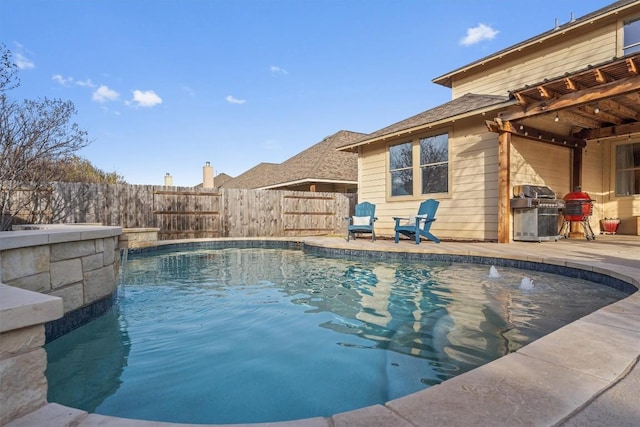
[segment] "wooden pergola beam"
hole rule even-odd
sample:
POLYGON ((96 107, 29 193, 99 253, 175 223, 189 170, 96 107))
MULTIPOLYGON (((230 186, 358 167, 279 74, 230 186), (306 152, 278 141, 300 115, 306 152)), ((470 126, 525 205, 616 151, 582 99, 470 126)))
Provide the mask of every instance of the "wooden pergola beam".
POLYGON ((575 81, 570 78, 565 78, 564 80, 567 90, 574 92, 578 90, 578 85, 575 81))
POLYGON ((541 101, 522 106, 520 109, 499 113, 499 117, 505 121, 512 121, 520 119, 528 118, 572 107, 576 107, 582 105, 626 94, 640 90, 640 76, 634 76, 623 79, 603 84, 593 88, 585 89, 559 96, 555 98, 541 101))
POLYGON ((640 133, 640 122, 633 123, 625 124, 615 126, 611 126, 603 128, 587 130, 584 130, 573 135, 578 138, 582 138, 586 140, 591 140, 603 138, 607 138, 636 133, 640 133))
POLYGON ((498 118, 495 121, 485 121, 485 125, 489 131, 497 133, 509 133, 525 139, 547 144, 558 146, 562 146, 570 148, 584 148, 586 145, 586 140, 572 136, 566 136, 557 134, 521 124, 514 124, 510 122, 504 122, 498 118))
POLYGON ((604 100, 599 102, 599 106, 600 106, 607 110, 612 111, 617 115, 627 118, 635 120, 640 120, 640 113, 637 111, 632 109, 612 100, 604 100))
POLYGON ((632 74, 637 75, 639 74, 637 66, 631 58, 627 58, 626 61, 628 71, 632 74))
POLYGON ((581 127, 594 128, 601 126, 601 122, 593 118, 592 119, 593 115, 585 113, 585 115, 578 114, 570 111, 562 111, 557 113, 559 118, 559 120, 577 125, 581 127))

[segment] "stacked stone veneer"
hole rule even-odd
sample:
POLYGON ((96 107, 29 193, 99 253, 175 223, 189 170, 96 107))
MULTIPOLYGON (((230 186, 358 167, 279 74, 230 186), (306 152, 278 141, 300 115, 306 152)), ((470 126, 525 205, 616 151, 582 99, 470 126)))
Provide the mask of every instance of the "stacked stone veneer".
POLYGON ((116 289, 119 264, 118 238, 121 233, 121 227, 60 226, 36 230, 17 231, 0 233, 0 282, 15 287, 63 298, 64 309, 66 313, 91 304, 112 294, 116 289))
POLYGON ((45 324, 112 296, 116 290, 119 261, 118 237, 121 233, 121 227, 69 226, 43 226, 44 229, 4 232, 0 233, 0 426, 46 404, 47 384, 45 375, 46 363, 46 352, 42 347, 45 342, 45 324))

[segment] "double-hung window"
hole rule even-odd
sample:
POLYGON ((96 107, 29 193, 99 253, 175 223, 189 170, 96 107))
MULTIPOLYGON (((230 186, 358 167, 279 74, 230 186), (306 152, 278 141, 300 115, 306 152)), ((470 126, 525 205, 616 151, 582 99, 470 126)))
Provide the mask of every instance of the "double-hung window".
POLYGON ((420 161, 422 194, 439 193, 448 192, 448 134, 441 134, 425 138, 420 140, 420 161))
POLYGON ((420 196, 435 193, 447 193, 449 185, 448 179, 449 173, 449 149, 448 134, 445 133, 426 137, 412 141, 390 146, 389 150, 390 196, 420 196))
POLYGON ((413 195, 413 146, 412 141, 400 144, 389 147, 390 172, 391 176, 391 196, 413 195))
POLYGON ((625 22, 623 29, 623 51, 624 55, 626 55, 640 51, 640 18, 634 20, 625 22))
POLYGON ((616 146, 616 177, 615 190, 616 196, 627 196, 640 194, 640 143, 632 143, 616 146))

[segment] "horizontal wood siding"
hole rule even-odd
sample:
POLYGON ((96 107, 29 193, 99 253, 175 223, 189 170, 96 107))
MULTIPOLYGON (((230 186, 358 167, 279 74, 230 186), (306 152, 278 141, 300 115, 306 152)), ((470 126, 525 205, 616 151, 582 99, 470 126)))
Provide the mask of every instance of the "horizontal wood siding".
POLYGON ((457 77, 453 83, 452 94, 453 99, 468 93, 499 95, 507 95, 509 90, 513 90, 548 79, 562 76, 566 73, 583 69, 590 65, 598 64, 609 60, 617 55, 617 25, 613 23, 604 27, 598 28, 588 28, 592 32, 580 34, 576 37, 566 37, 562 40, 554 39, 546 41, 535 47, 530 47, 514 60, 496 61, 489 64, 485 70, 481 70, 465 73, 457 77))
POLYGON ((570 191, 571 161, 572 156, 571 149, 536 142, 515 137, 512 139, 511 158, 511 186, 526 184, 541 185, 547 186, 553 190, 560 199, 570 191))
MULTIPOLYGON (((620 213, 616 210, 615 212, 608 212, 606 201, 610 195, 615 197, 615 188, 611 188, 611 193, 609 193, 609 188, 610 184, 608 179, 609 175, 603 176, 603 169, 609 170, 609 167, 604 168, 605 162, 610 158, 607 156, 605 161, 605 152, 609 152, 611 148, 611 142, 605 142, 601 143, 595 140, 587 142, 587 146, 583 153, 582 186, 583 190, 587 192, 594 201, 593 208, 593 215, 590 223, 595 233, 599 234, 599 220, 605 217, 619 217, 620 213)), ((563 198, 564 194, 558 196, 563 198)))
MULTIPOLYGON (((450 161, 450 194, 445 196, 434 196, 440 203, 436 223, 431 227, 434 234, 441 238, 467 240, 497 240, 497 134, 487 132, 484 123, 484 117, 457 122, 450 130, 450 161)), ((387 147, 399 141, 391 141, 387 144, 380 144, 374 147, 363 147, 361 153, 361 167, 359 189, 359 201, 366 200, 376 204, 376 214, 379 219, 376 223, 376 234, 390 237, 394 235, 394 217, 408 217, 411 213, 416 213, 421 201, 430 198, 429 194, 408 200, 397 201, 387 197, 387 147)), ((416 140, 423 135, 415 135, 416 140)))
POLYGON ((442 201, 443 212, 446 216, 440 225, 442 236, 450 236, 455 239, 468 240, 497 240, 497 220, 498 204, 497 181, 498 167, 497 144, 497 134, 488 132, 480 118, 473 120, 467 120, 456 124, 452 132, 451 158, 450 185, 451 197, 442 201))
MULTIPOLYGON (((618 229, 618 233, 627 234, 640 235, 640 196, 636 195, 626 196, 615 196, 615 176, 612 177, 606 181, 608 188, 607 194, 610 200, 607 204, 606 217, 619 217, 622 221, 618 229)), ((625 137, 618 140, 612 140, 610 143, 605 145, 605 151, 604 155, 605 161, 610 162, 612 170, 614 170, 616 145, 621 145, 634 142, 638 143, 640 140, 637 136, 631 136, 631 138, 625 137)))

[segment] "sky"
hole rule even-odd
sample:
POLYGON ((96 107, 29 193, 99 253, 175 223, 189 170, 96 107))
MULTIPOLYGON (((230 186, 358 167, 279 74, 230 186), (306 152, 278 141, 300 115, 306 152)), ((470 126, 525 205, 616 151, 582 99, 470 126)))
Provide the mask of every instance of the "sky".
POLYGON ((21 85, 7 94, 14 99, 54 98, 73 102, 78 112, 71 120, 88 133, 90 144, 77 153, 105 172, 117 172, 130 184, 163 185, 165 173, 171 174, 175 186, 193 186, 202 182, 202 167, 209 161, 215 171, 235 177, 262 162, 280 163, 343 129, 367 134, 451 100, 450 89, 431 83, 433 79, 554 27, 608 5, 612 0, 283 0, 0 0, 0 42, 12 53, 21 85))

